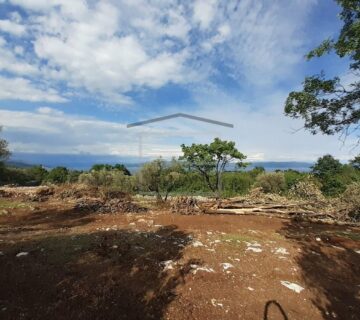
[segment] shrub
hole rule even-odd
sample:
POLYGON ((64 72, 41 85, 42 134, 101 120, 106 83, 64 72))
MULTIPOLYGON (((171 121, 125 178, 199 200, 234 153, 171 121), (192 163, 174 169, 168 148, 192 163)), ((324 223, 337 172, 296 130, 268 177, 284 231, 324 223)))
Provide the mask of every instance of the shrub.
POLYGON ((286 190, 286 183, 284 174, 281 172, 272 172, 268 173, 265 173, 261 174, 256 177, 255 186, 257 187, 261 187, 261 188, 264 193, 280 193, 286 190))
POLYGON ((165 202, 170 192, 174 190, 178 187, 181 180, 183 169, 181 163, 174 159, 169 162, 167 162, 160 158, 148 163, 144 164, 140 170, 137 175, 138 180, 140 185, 143 190, 148 191, 155 192, 156 195, 159 201, 164 198, 165 202))
POLYGON ((48 173, 46 177, 46 181, 57 184, 60 183, 64 183, 67 181, 67 177, 69 172, 67 168, 63 167, 55 167, 48 173))
POLYGON ((94 188, 101 189, 103 193, 113 192, 117 191, 130 193, 134 191, 135 185, 134 178, 130 176, 124 174, 122 171, 116 170, 109 171, 103 168, 102 170, 85 173, 80 174, 78 181, 89 186, 94 188))
POLYGON ((229 197, 237 195, 242 195, 247 193, 250 189, 252 185, 254 180, 250 173, 246 172, 225 172, 223 175, 223 192, 222 192, 224 196, 229 197))
POLYGON ((307 176, 308 174, 297 171, 296 170, 288 169, 289 170, 284 171, 284 175, 286 183, 287 189, 290 189, 296 184, 307 176))

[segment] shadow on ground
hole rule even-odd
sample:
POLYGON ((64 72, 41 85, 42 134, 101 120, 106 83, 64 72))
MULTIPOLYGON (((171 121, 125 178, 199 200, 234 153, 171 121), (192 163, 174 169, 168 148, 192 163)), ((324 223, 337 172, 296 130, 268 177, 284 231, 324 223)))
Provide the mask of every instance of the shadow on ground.
POLYGON ((53 208, 49 209, 44 209, 32 212, 31 216, 28 214, 28 210, 23 210, 23 214, 19 213, 8 216, 0 217, 0 225, 7 227, 0 230, 0 234, 17 233, 25 231, 46 230, 55 230, 61 228, 69 228, 86 225, 96 220, 94 215, 89 212, 81 212, 77 211, 72 208, 63 209, 59 208, 53 208))
MULTIPOLYGON (((287 224, 281 231, 283 235, 300 245, 301 251, 296 259, 306 288, 312 291, 315 297, 312 302, 321 312, 324 319, 360 319, 360 255, 353 250, 357 247, 360 249, 360 242, 355 240, 338 236, 340 230, 344 231, 344 227, 339 228, 335 226, 309 224, 305 222, 296 222, 294 221, 287 224)), ((350 234, 360 231, 352 230, 350 234)))
POLYGON ((0 258, 0 319, 162 319, 166 309, 176 296, 176 288, 183 283, 185 277, 194 261, 181 261, 183 249, 191 242, 191 236, 178 230, 176 226, 167 226, 152 232, 138 232, 127 230, 91 233, 72 236, 70 235, 45 237, 35 241, 24 241, 17 243, 0 244, 0 250, 4 253, 0 258), (168 260, 175 262, 174 268, 164 269, 168 260), (21 251, 30 252, 27 256, 15 257, 21 251))

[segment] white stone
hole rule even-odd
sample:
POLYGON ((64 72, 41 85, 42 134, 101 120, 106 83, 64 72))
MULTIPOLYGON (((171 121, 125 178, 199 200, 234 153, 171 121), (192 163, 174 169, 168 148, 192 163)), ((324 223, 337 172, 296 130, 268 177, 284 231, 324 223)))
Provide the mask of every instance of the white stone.
POLYGON ((305 289, 299 285, 295 283, 292 283, 288 281, 280 281, 282 285, 293 291, 296 291, 294 292, 299 293, 305 289))
POLYGON ((21 252, 17 254, 16 257, 21 257, 26 256, 30 253, 26 252, 21 252))

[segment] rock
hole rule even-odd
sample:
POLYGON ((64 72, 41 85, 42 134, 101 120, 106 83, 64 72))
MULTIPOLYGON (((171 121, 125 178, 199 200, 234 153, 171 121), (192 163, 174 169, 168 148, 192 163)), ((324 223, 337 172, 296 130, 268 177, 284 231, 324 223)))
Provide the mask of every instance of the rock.
POLYGON ((294 292, 299 293, 305 289, 299 285, 295 283, 292 283, 288 281, 280 281, 282 285, 293 291, 296 291, 294 292))
POLYGON ((277 248, 275 251, 275 254, 278 254, 289 255, 289 253, 286 248, 279 247, 281 248, 277 248))
POLYGON ((201 242, 199 241, 194 241, 192 245, 194 247, 201 247, 205 245, 201 242))
POLYGON ((21 252, 16 255, 17 258, 26 256, 30 253, 26 252, 21 252))
POLYGON ((230 268, 234 268, 234 266, 230 263, 221 263, 220 265, 222 266, 224 270, 226 270, 230 268))

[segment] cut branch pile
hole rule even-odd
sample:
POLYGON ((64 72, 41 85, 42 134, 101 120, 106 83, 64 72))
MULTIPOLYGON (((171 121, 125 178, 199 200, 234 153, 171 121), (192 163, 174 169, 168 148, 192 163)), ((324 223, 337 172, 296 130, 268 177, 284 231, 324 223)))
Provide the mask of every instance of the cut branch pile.
POLYGON ((148 211, 148 209, 144 207, 139 206, 136 204, 128 200, 120 199, 103 200, 91 198, 82 198, 77 201, 75 205, 75 209, 79 211, 85 212, 108 213, 143 213, 148 211))
POLYGON ((204 211, 199 205, 198 200, 194 198, 190 197, 177 197, 171 204, 171 212, 174 213, 185 215, 194 215, 203 213, 204 211))

